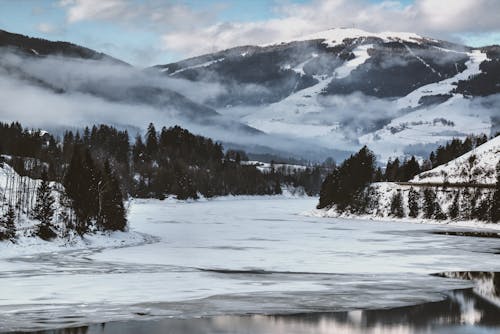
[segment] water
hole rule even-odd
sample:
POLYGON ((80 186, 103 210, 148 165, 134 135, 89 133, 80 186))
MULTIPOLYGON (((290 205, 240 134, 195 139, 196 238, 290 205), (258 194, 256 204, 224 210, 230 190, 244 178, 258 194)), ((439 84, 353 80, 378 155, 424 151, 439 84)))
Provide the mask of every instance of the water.
POLYGON ((172 333, 196 333, 205 327, 204 333, 322 333, 330 333, 332 328, 361 332, 377 332, 381 326, 391 326, 383 333, 412 333, 430 328, 433 332, 451 330, 474 330, 479 334, 492 328, 499 331, 498 323, 486 323, 490 314, 498 311, 493 301, 477 297, 481 289, 471 290, 474 282, 455 276, 440 277, 430 274, 461 271, 500 271, 498 257, 499 239, 492 237, 472 237, 469 230, 416 224, 304 217, 300 213, 314 207, 315 199, 257 199, 221 200, 180 204, 155 201, 139 201, 132 205, 130 216, 132 230, 156 237, 142 246, 72 250, 26 255, 0 260, 0 331, 21 330, 28 331, 73 327, 92 333, 134 333, 140 330, 150 333, 165 332, 165 328, 176 328, 172 333), (405 309, 409 304, 431 310, 430 305, 441 305, 442 312, 430 312, 418 325, 409 320, 415 309, 405 309), (403 322, 394 321, 394 309, 408 314, 403 322))

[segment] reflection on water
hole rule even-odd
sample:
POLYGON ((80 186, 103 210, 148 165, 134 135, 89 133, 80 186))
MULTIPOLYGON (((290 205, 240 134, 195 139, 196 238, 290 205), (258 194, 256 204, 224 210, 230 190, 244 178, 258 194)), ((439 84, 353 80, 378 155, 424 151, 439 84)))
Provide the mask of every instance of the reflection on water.
POLYGON ((223 316, 208 318, 184 319, 166 319, 142 321, 117 322, 78 328, 39 332, 47 334, 119 334, 146 333, 155 334, 164 333, 199 334, 203 333, 216 334, 248 334, 252 333, 287 334, 305 334, 309 333, 326 334, 348 333, 353 334, 370 334, 451 333, 500 333, 500 309, 497 303, 500 299, 500 274, 487 272, 450 272, 439 274, 444 277, 474 280, 475 289, 459 290, 452 292, 442 301, 389 309, 325 313, 316 313, 266 316, 262 315, 246 316, 223 316))
POLYGON ((438 275, 447 278, 456 278, 461 279, 470 280, 474 282, 474 292, 483 298, 494 304, 500 308, 500 273, 494 272, 445 272, 438 275))

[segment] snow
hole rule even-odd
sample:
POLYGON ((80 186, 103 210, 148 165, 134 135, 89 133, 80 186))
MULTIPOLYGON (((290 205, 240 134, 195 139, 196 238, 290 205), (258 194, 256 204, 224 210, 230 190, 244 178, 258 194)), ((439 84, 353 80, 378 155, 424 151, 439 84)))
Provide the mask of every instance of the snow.
MULTIPOLYGON (((0 258, 5 257, 18 256, 24 254, 28 254, 46 252, 53 252, 69 250, 108 247, 112 246, 117 247, 126 246, 147 242, 151 237, 140 233, 128 232, 97 233, 86 235, 83 239, 71 232, 66 238, 59 237, 51 241, 45 241, 33 235, 33 230, 39 222, 32 219, 27 212, 22 212, 18 218, 16 225, 17 230, 15 243, 8 241, 0 242, 0 258)), ((0 214, 3 214, 7 208, 7 199, 11 199, 13 206, 15 199, 21 198, 22 191, 32 195, 24 197, 26 207, 34 207, 36 202, 35 195, 41 181, 19 176, 12 167, 5 163, 0 164, 0 214)), ((61 209, 58 203, 59 193, 57 190, 53 190, 52 194, 56 202, 54 206, 55 212, 55 219, 54 223, 60 233, 64 231, 63 223, 58 220, 58 215, 61 209)), ((61 185, 51 182, 52 189, 61 189, 61 185)))
MULTIPOLYGON (((487 56, 479 50, 474 50, 468 54, 470 60, 466 62, 466 69, 453 77, 434 83, 423 86, 419 88, 402 98, 398 99, 397 104, 400 109, 407 108, 414 108, 418 106, 418 103, 421 97, 425 96, 443 94, 450 94, 455 87, 456 89, 456 83, 461 80, 465 80, 472 76, 481 73, 479 66, 483 61, 487 60, 487 56)), ((449 52, 453 52, 450 49, 449 52)))
MULTIPOLYGON (((183 72, 187 70, 200 68, 207 67, 219 62, 223 61, 226 58, 218 58, 220 59, 215 59, 204 63, 186 67, 175 71, 172 73, 168 75, 173 76, 179 73, 183 72)), ((161 70, 159 71, 163 72, 168 71, 168 67, 161 70)))
POLYGON ((329 47, 334 47, 341 44, 346 39, 352 39, 373 37, 382 39, 384 42, 397 41, 402 41, 406 42, 419 43, 424 39, 430 40, 414 33, 400 32, 381 32, 377 33, 369 32, 360 29, 352 28, 335 28, 332 29, 299 37, 284 41, 268 44, 262 46, 267 46, 292 42, 295 41, 324 40, 324 43, 329 47))
MULTIPOLYGON (((424 219, 422 210, 421 209, 419 217, 413 218, 409 217, 401 218, 395 218, 390 215, 390 205, 392 197, 396 192, 400 191, 403 197, 403 207, 408 208, 408 193, 411 187, 410 185, 401 185, 391 182, 379 182, 372 185, 379 199, 379 204, 373 214, 357 215, 346 213, 339 213, 335 208, 307 210, 301 214, 312 217, 335 218, 356 219, 381 223, 403 223, 411 225, 416 224, 420 225, 448 227, 451 228, 464 228, 474 230, 481 230, 500 231, 500 224, 491 223, 475 220, 446 220, 424 219)), ((452 202, 454 189, 439 187, 435 187, 437 198, 443 212, 447 212, 452 202)), ((489 191, 483 190, 483 195, 489 191)), ((405 209, 406 216, 409 213, 405 209)), ((418 191, 420 189, 414 188, 418 191)))
POLYGON ((346 62, 341 66, 334 70, 334 77, 337 79, 345 78, 351 74, 351 72, 359 66, 365 63, 370 57, 368 51, 369 49, 373 48, 373 44, 365 44, 355 48, 353 51, 355 58, 346 62))
POLYGON ((443 103, 415 110, 393 119, 381 129, 360 137, 360 143, 375 151, 380 161, 386 161, 390 158, 405 156, 405 150, 412 145, 435 145, 442 144, 456 138, 463 139, 467 136, 473 134, 478 135, 490 133, 491 125, 490 111, 474 104, 474 100, 468 99, 458 94, 443 103))
POLYGON ((453 183, 470 183, 495 184, 496 180, 496 167, 500 160, 500 136, 497 136, 484 144, 461 156, 443 165, 437 167, 429 171, 417 175, 411 182, 418 183, 442 183, 446 182, 453 183))
POLYGON ((3 315, 0 319, 0 330, 40 329, 67 325, 69 315, 73 324, 139 318, 138 314, 172 317, 193 317, 240 313, 287 313, 393 307, 411 303, 443 299, 443 291, 471 286, 470 282, 439 278, 427 274, 442 271, 500 269, 496 256, 487 251, 497 246, 496 240, 478 240, 474 238, 461 238, 460 244, 455 237, 431 234, 430 230, 447 230, 452 228, 393 222, 389 224, 352 219, 327 219, 305 216, 299 213, 312 209, 318 198, 255 197, 251 198, 228 198, 189 202, 149 200, 132 201, 129 218, 132 233, 149 237, 140 242, 124 245, 98 237, 91 241, 88 248, 71 247, 55 248, 17 248, 5 254, 5 244, 0 252, 0 307, 3 315), (39 319, 51 319, 45 324, 39 319))
POLYGON ((322 121, 316 121, 313 116, 314 113, 322 113, 325 109, 319 98, 319 94, 324 90, 332 79, 332 77, 326 76, 317 76, 318 83, 317 84, 294 93, 280 101, 258 109, 246 116, 242 119, 245 123, 251 126, 267 133, 292 135, 300 138, 307 137, 311 137, 324 136, 337 129, 338 123, 329 124, 322 121))
MULTIPOLYGON (((241 164, 254 166, 262 172, 270 172, 272 168, 272 167, 271 163, 262 162, 258 161, 241 161, 241 164)), ((301 171, 306 170, 309 166, 291 164, 275 163, 274 166, 275 169, 280 169, 284 168, 286 170, 291 170, 289 171, 297 170, 301 171)))
MULTIPOLYGON (((331 114, 327 116, 332 119, 331 110, 322 103, 320 94, 328 85, 332 79, 340 79, 349 76, 351 72, 361 65, 365 63, 369 58, 368 50, 374 46, 371 44, 357 46, 353 51, 355 57, 352 59, 343 63, 340 67, 336 68, 332 76, 323 75, 314 77, 318 80, 317 84, 294 93, 282 100, 255 111, 246 116, 242 119, 245 123, 266 133, 285 135, 290 135, 300 138, 306 138, 329 137, 330 141, 332 136, 336 136, 335 132, 339 129, 339 123, 335 121, 325 122, 325 113, 331 114)), ((294 71, 299 73, 303 72, 303 67, 309 60, 294 68, 294 71)))
MULTIPOLYGON (((466 62, 466 69, 453 77, 420 87, 406 96, 395 101, 395 108, 401 110, 404 115, 392 119, 390 123, 379 130, 361 137, 360 142, 367 145, 378 154, 381 161, 385 161, 389 158, 404 156, 406 147, 411 145, 432 144, 436 146, 455 138, 463 138, 471 134, 489 134, 491 127, 491 112, 475 105, 473 100, 466 98, 460 94, 451 93, 459 80, 464 80, 481 72, 479 68, 480 64, 487 59, 486 54, 477 49, 467 54, 470 60, 466 62), (433 105, 419 108, 419 101, 423 96, 440 95, 449 94, 453 96, 447 101, 438 105, 433 105)), ((452 53, 457 51, 448 50, 452 53)))
MULTIPOLYGON (((474 183, 496 185, 496 167, 500 162, 500 135, 469 152, 445 164, 415 176, 409 183, 420 184, 432 183, 441 184, 448 182, 454 184, 474 183), (474 155, 475 159, 471 159, 474 155)), ((378 199, 378 204, 371 214, 366 215, 362 218, 386 221, 391 220, 427 224, 433 224, 473 228, 486 228, 500 231, 500 224, 493 224, 475 220, 471 221, 461 220, 446 220, 422 219, 423 214, 422 209, 418 218, 410 218, 398 219, 390 217, 390 203, 394 194, 401 192, 403 199, 403 208, 408 208, 408 194, 412 185, 403 185, 391 182, 379 182, 372 185, 378 199)), ((442 186, 432 188, 436 190, 437 201, 444 213, 448 212, 458 189, 442 186)), ((334 207, 326 210, 316 210, 306 213, 311 216, 324 217, 357 217, 349 214, 339 214, 334 207)), ((483 189, 470 189, 475 192, 479 190, 477 204, 491 195, 492 189, 485 188, 483 189)), ((414 189, 419 191, 418 187, 414 189)))

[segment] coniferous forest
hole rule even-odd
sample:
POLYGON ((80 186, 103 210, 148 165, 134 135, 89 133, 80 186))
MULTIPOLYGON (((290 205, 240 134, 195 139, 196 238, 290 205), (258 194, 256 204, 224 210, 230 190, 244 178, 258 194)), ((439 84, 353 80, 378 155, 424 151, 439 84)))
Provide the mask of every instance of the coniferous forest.
MULTIPOLYGON (((366 146, 346 160, 336 168, 325 179, 321 187, 319 203, 317 207, 321 209, 335 207, 336 212, 354 214, 381 214, 382 201, 381 194, 373 185, 377 182, 408 182, 419 173, 444 164, 474 149, 488 140, 487 136, 471 136, 462 141, 456 139, 444 145, 440 146, 420 165, 414 156, 401 162, 397 159, 388 161, 385 169, 376 166, 375 155, 366 146)), ((432 187, 427 185, 416 188, 412 186, 404 193, 399 189, 393 193, 388 202, 389 215, 396 218, 410 217, 440 220, 453 219, 475 220, 495 222, 500 222, 500 162, 496 169, 496 183, 495 187, 486 188, 481 185, 477 186, 473 184, 450 188, 446 182, 439 186, 432 187), (447 203, 452 203, 446 208, 442 207, 440 198, 447 203)))
POLYGON ((163 199, 172 194, 179 200, 228 195, 268 195, 281 194, 283 185, 302 189, 309 195, 318 195, 323 178, 332 166, 313 166, 302 169, 292 169, 285 167, 273 167, 264 173, 254 165, 245 163, 248 159, 245 151, 225 151, 221 144, 204 137, 195 135, 178 126, 156 130, 154 125, 150 124, 144 136, 138 135, 132 140, 128 133, 106 125, 87 127, 81 132, 66 131, 61 139, 43 131, 25 129, 18 123, 5 124, 0 122, 0 151, 2 162, 12 167, 19 176, 19 180, 11 180, 11 189, 18 189, 6 200, 1 223, 3 227, 0 239, 9 239, 13 237, 14 221, 24 214, 40 222, 33 233, 46 240, 56 237, 57 226, 62 224, 66 229, 80 235, 93 231, 110 231, 125 230, 127 226, 125 200, 130 197, 163 199))

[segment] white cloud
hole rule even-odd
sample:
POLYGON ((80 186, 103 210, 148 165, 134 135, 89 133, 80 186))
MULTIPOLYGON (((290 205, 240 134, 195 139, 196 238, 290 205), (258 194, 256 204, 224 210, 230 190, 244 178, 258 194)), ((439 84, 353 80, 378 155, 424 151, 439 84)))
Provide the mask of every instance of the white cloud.
POLYGON ((415 32, 428 36, 440 38, 452 38, 453 34, 471 32, 483 33, 500 32, 500 0, 416 0, 412 5, 404 5, 398 1, 385 1, 381 3, 373 3, 367 0, 314 0, 310 3, 283 6, 277 8, 280 18, 260 22, 230 23, 219 23, 196 29, 174 31, 166 33, 162 37, 165 49, 192 55, 219 50, 234 46, 241 45, 270 43, 276 41, 285 40, 307 34, 336 27, 355 27, 371 31, 404 31, 415 32))
POLYGON ((73 23, 90 19, 111 19, 117 17, 126 17, 129 15, 128 11, 129 3, 125 0, 105 0, 107 1, 99 0, 59 0, 59 5, 67 8, 67 19, 69 23, 73 23))
POLYGON ((146 0, 142 1, 122 0, 59 0, 58 5, 66 9, 66 16, 68 23, 73 23, 81 21, 100 20, 111 21, 124 24, 132 24, 143 26, 152 27, 156 29, 185 29, 189 27, 198 26, 212 23, 216 17, 215 13, 223 7, 217 6, 208 10, 196 10, 184 4, 171 0, 146 0))
POLYGON ((50 23, 42 22, 37 25, 36 28, 40 33, 49 34, 51 34, 56 33, 60 31, 60 29, 54 25, 50 23))
POLYGON ((240 45, 261 44, 290 39, 295 37, 336 27, 355 27, 375 32, 386 31, 404 31, 420 33, 427 36, 445 39, 456 38, 456 34, 471 33, 479 34, 500 32, 500 0, 415 0, 411 5, 404 5, 400 0, 388 0, 376 3, 369 0, 312 0, 307 3, 296 4, 276 0, 276 8, 277 18, 255 22, 221 22, 218 17, 225 5, 215 5, 207 9, 173 0, 59 0, 59 5, 66 9, 67 21, 71 23, 88 20, 106 20, 153 30, 160 33, 164 50, 188 56, 210 52, 240 45))

